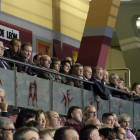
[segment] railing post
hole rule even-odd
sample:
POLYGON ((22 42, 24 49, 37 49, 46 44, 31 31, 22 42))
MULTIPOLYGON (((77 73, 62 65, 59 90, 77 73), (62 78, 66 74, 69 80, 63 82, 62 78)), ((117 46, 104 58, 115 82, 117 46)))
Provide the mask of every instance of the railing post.
POLYGON ((109 112, 111 112, 111 97, 109 97, 109 112))
POLYGON ((53 80, 51 78, 51 110, 53 110, 53 80))
POLYGON ((133 120, 133 124, 132 128, 134 128, 135 124, 134 126, 134 98, 130 98, 130 101, 132 101, 132 110, 133 120))
POLYGON ((14 77, 15 79, 14 78, 15 84, 15 109, 17 109, 17 67, 15 67, 15 63, 14 62, 14 67, 12 67, 12 69, 14 72, 14 77))

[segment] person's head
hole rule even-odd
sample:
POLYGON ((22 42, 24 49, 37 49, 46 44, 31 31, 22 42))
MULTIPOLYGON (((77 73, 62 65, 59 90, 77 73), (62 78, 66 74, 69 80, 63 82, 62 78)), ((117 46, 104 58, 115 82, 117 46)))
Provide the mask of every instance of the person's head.
POLYGON ((112 129, 114 125, 114 118, 112 113, 104 113, 102 116, 102 121, 103 123, 109 125, 112 129))
POLYGON ((65 56, 64 61, 66 60, 70 61, 70 62, 72 66, 72 58, 70 57, 66 57, 65 56))
POLYGON ((79 137, 80 135, 80 140, 102 140, 100 136, 99 137, 99 133, 97 127, 93 125, 88 125, 84 127, 80 130, 80 134, 79 137))
POLYGON ((38 66, 40 66, 40 61, 41 55, 37 54, 33 57, 33 62, 38 66))
POLYGON ((0 41, 0 56, 3 56, 4 52, 4 48, 3 43, 4 42, 0 41))
POLYGON ((121 127, 125 129, 129 129, 129 123, 131 119, 129 115, 125 114, 122 114, 118 116, 118 121, 121 127))
POLYGON ((98 67, 94 67, 93 70, 93 76, 98 80, 102 80, 103 76, 103 69, 102 68, 97 66, 98 67))
POLYGON ((123 90, 124 88, 124 80, 121 78, 119 78, 118 87, 123 90))
POLYGON ((35 110, 29 109, 22 109, 19 113, 17 119, 16 118, 15 128, 18 129, 21 127, 25 126, 29 121, 35 120, 36 116, 37 116, 37 112, 35 110))
POLYGON ((46 140, 53 140, 54 136, 56 130, 54 129, 43 129, 39 131, 39 135, 41 139, 46 140))
POLYGON ((68 74, 71 68, 71 64, 69 60, 63 60, 65 61, 61 61, 61 65, 60 72, 63 72, 67 74, 67 72, 68 74))
POLYGON ((30 59, 30 57, 32 53, 32 45, 28 42, 24 43, 21 45, 21 50, 20 51, 22 56, 26 59, 30 59))
POLYGON ((98 129, 99 130, 101 126, 101 124, 99 120, 98 119, 90 118, 86 121, 85 125, 93 125, 97 127, 98 129))
POLYGON ((95 106, 91 105, 86 105, 88 106, 85 106, 83 110, 84 118, 84 122, 88 120, 89 118, 93 118, 96 119, 97 118, 97 114, 95 106))
POLYGON ((68 111, 67 114, 67 119, 69 119, 77 123, 78 123, 82 122, 82 118, 83 114, 82 116, 82 111, 80 107, 76 106, 71 106, 68 111))
POLYGON ((42 129, 40 123, 37 121, 36 121, 32 120, 34 121, 30 121, 24 126, 30 127, 34 127, 38 129, 39 130, 41 130, 42 129))
POLYGON ((1 87, 0 89, 0 103, 3 102, 5 102, 5 92, 1 87))
POLYGON ((102 140, 115 140, 115 134, 113 130, 114 129, 108 128, 103 128, 99 130, 100 138, 101 136, 102 140))
POLYGON ((32 127, 23 127, 19 129, 15 132, 17 133, 14 133, 13 138, 13 140, 30 140, 34 139, 35 140, 39 140, 39 136, 38 131, 36 128, 32 127))
POLYGON ((118 124, 118 119, 115 113, 113 112, 112 112, 114 119, 114 127, 120 127, 119 122, 118 124))
POLYGON ((109 78, 110 83, 114 84, 114 85, 118 86, 119 81, 119 77, 118 74, 114 73, 110 75, 109 78))
POLYGON ((81 64, 77 63, 74 65, 73 64, 73 68, 72 73, 77 75, 81 77, 83 76, 83 66, 81 64))
POLYGON ((131 88, 131 91, 134 91, 138 94, 140 94, 140 83, 134 83, 131 88))
POLYGON ((52 110, 48 111, 46 113, 49 120, 49 127, 54 128, 60 126, 60 123, 61 119, 58 113, 52 110))
POLYGON ((54 140, 79 140, 79 136, 77 132, 71 127, 65 126, 66 127, 62 127, 56 130, 54 137, 54 140))
POLYGON ((21 41, 19 39, 15 38, 14 38, 10 41, 10 45, 9 48, 13 54, 16 54, 20 52, 21 45, 21 41))
POLYGON ((104 70, 103 71, 103 76, 102 80, 105 82, 109 81, 108 80, 108 71, 104 70))
POLYGON ((83 69, 83 76, 87 79, 89 80, 90 79, 92 75, 92 71, 91 67, 87 66, 84 66, 83 69))
POLYGON ((0 140, 13 140, 13 135, 15 131, 14 123, 13 120, 9 119, 11 118, 4 117, 0 117, 0 140))
POLYGON ((57 71, 59 71, 61 66, 61 60, 55 57, 51 58, 52 63, 51 64, 51 68, 57 71))
POLYGON ((41 126, 42 129, 46 128, 49 124, 49 119, 47 117, 46 113, 42 110, 37 110, 36 122, 37 120, 41 126))
POLYGON ((125 128, 120 127, 116 127, 112 130, 114 130, 116 140, 117 139, 122 140, 126 139, 126 133, 124 129, 125 128))
POLYGON ((40 62, 41 66, 45 67, 46 68, 50 68, 50 65, 52 61, 51 60, 50 56, 46 55, 42 55, 40 59, 40 62))

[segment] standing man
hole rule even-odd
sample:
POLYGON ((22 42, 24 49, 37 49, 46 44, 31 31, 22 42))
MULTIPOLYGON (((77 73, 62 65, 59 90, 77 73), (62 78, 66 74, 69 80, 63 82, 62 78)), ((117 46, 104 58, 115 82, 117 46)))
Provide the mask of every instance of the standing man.
POLYGON ((4 56, 8 58, 11 58, 20 52, 21 42, 19 39, 15 38, 14 38, 10 41, 10 45, 8 50, 7 48, 4 52, 4 56))

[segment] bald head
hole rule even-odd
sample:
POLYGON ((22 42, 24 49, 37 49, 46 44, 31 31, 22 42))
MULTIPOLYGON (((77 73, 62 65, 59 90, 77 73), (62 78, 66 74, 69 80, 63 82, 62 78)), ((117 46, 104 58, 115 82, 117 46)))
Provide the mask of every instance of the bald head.
POLYGON ((41 66, 45 67, 46 68, 50 68, 51 60, 50 56, 46 55, 42 55, 40 59, 40 62, 41 66))
POLYGON ((94 125, 99 129, 101 125, 100 121, 98 119, 90 118, 90 120, 89 118, 85 124, 86 125, 94 125))

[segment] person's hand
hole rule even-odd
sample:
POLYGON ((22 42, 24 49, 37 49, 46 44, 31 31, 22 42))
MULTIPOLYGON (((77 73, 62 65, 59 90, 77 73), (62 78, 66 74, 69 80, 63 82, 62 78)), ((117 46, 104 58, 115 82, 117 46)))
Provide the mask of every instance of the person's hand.
POLYGON ((131 94, 132 92, 135 97, 136 93, 135 91, 134 91, 130 91, 131 94))
POLYGON ((6 102, 1 102, 0 105, 0 109, 3 111, 7 111, 8 105, 6 102))
POLYGON ((0 96, 0 103, 3 102, 5 102, 5 98, 2 96, 0 96))

